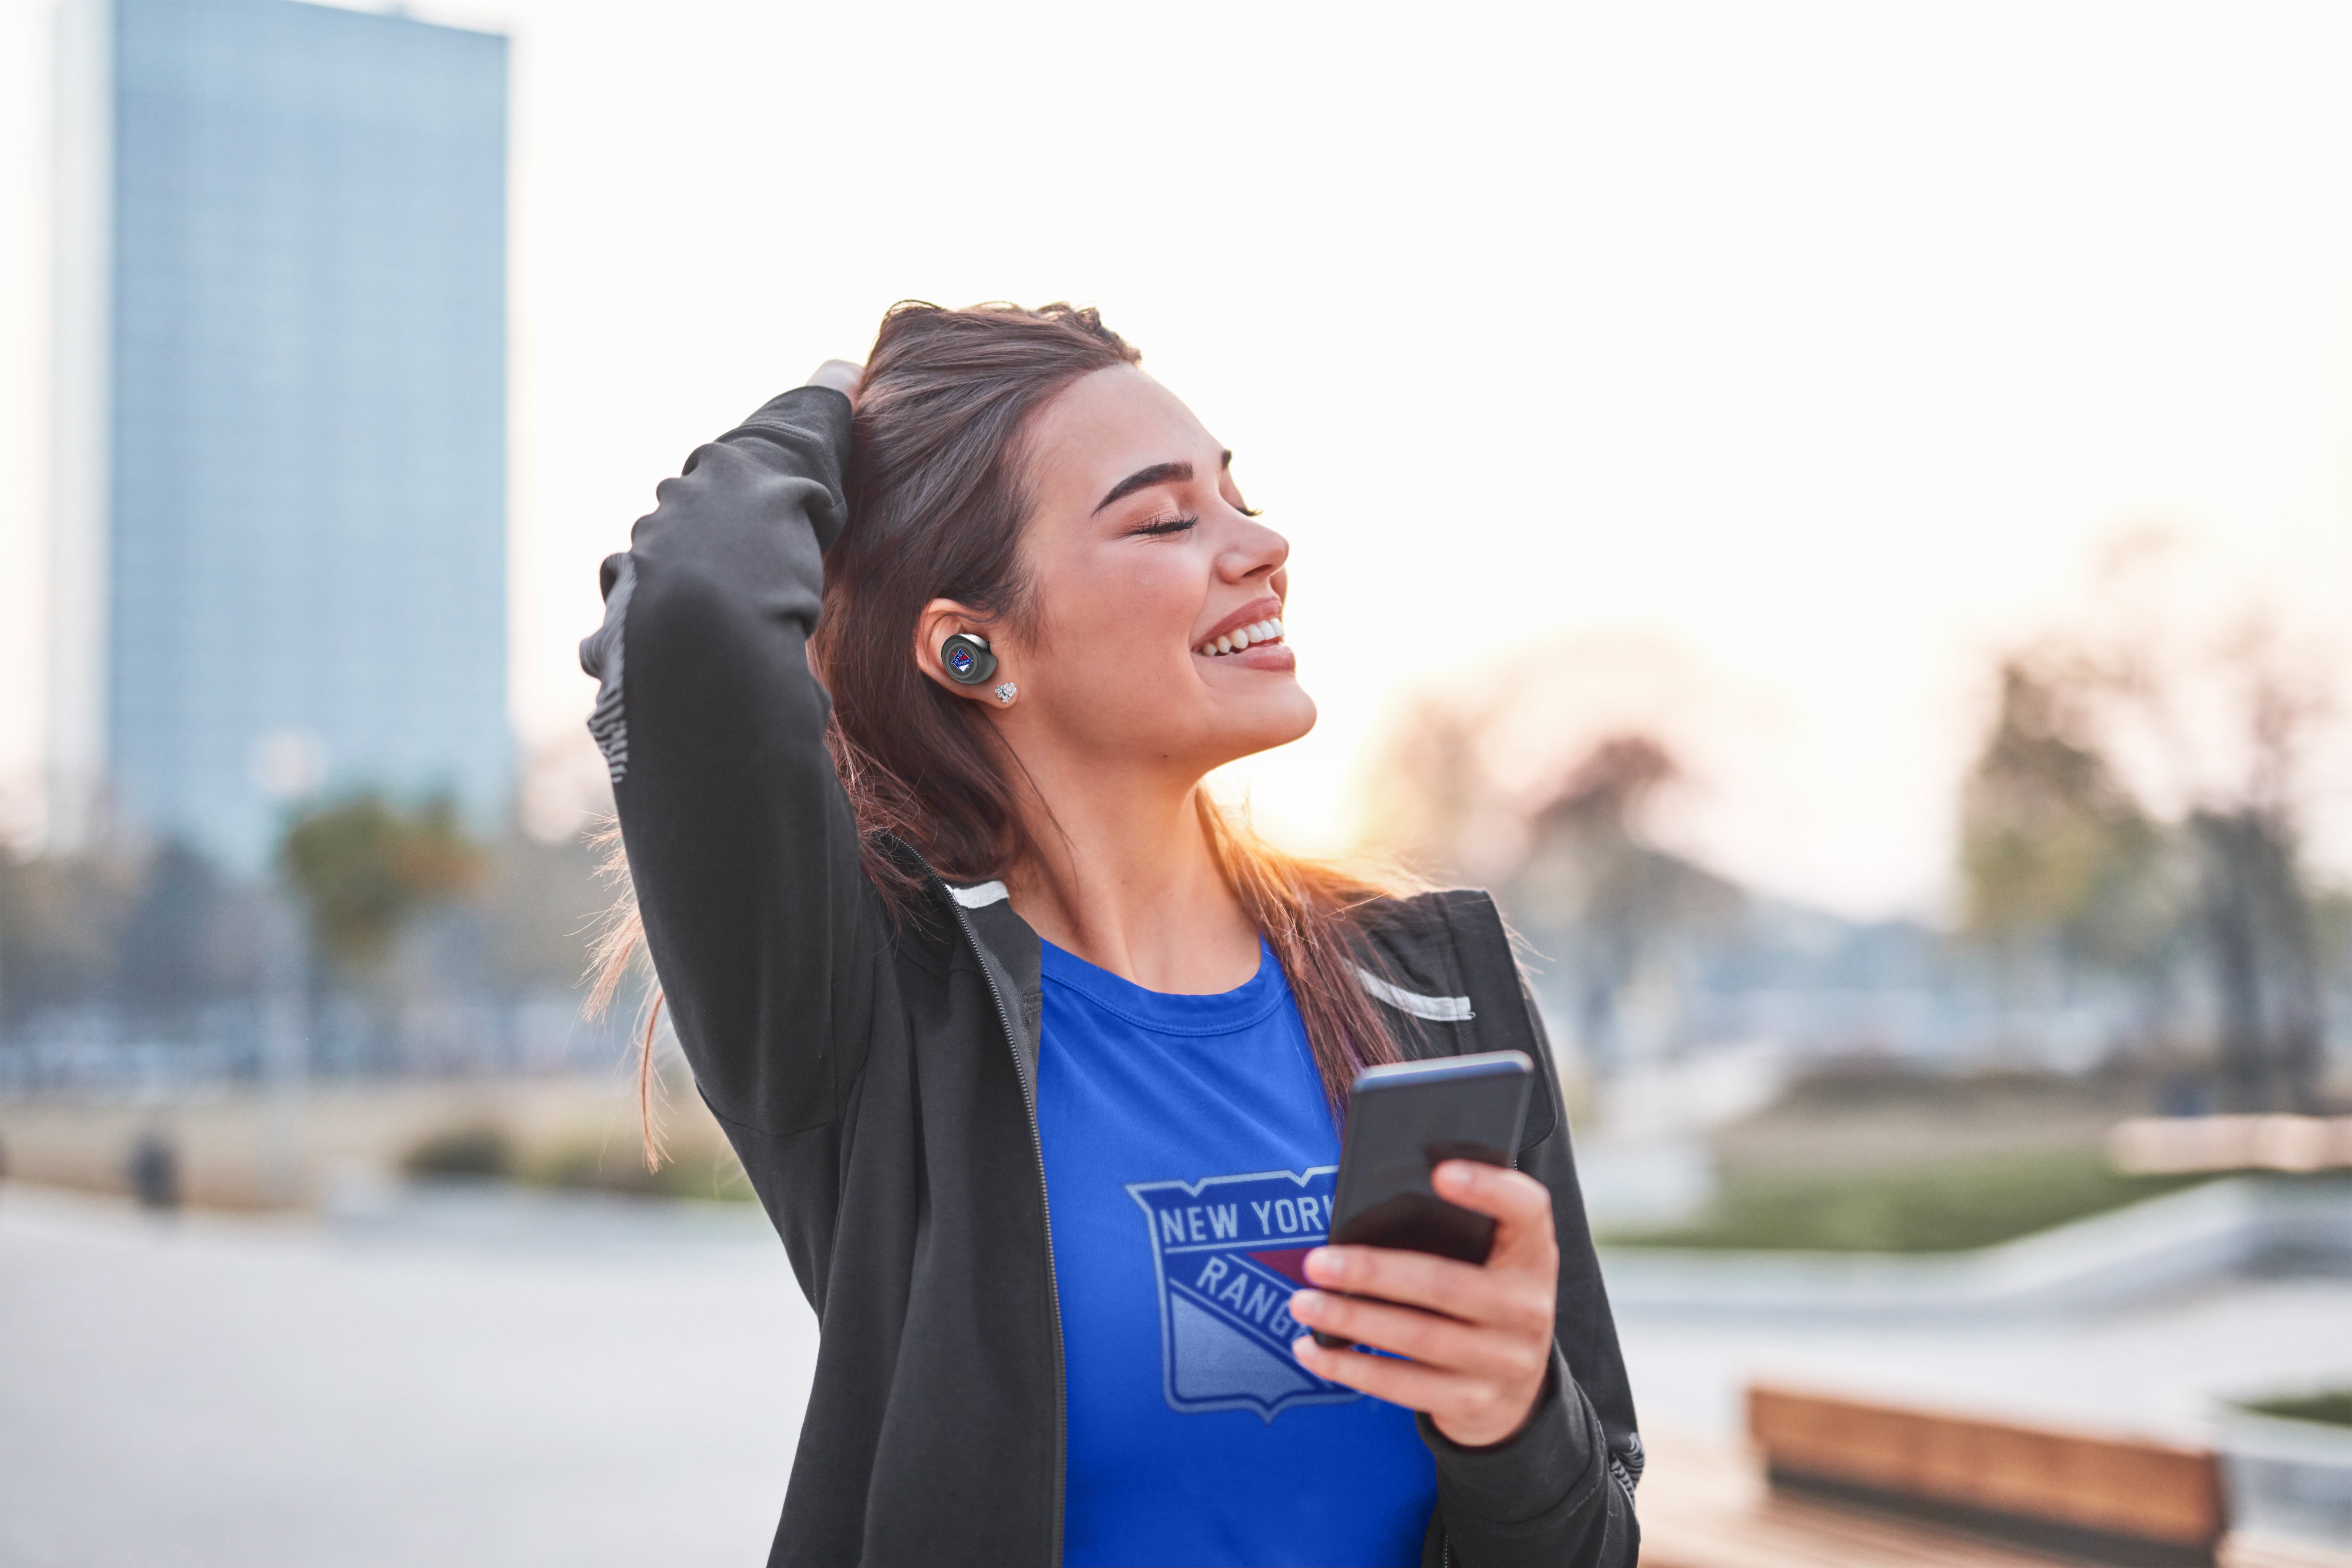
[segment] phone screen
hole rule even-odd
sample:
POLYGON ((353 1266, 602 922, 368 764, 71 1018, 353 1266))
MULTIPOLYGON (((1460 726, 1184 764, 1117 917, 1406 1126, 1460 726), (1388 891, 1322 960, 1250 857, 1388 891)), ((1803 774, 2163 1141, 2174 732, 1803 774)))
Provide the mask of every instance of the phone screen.
MULTIPOLYGON (((1492 1249, 1495 1221, 1437 1197, 1430 1183, 1431 1171, 1442 1160, 1463 1159, 1508 1166, 1517 1144, 1534 1078, 1533 1062, 1521 1051, 1504 1051, 1375 1068, 1359 1076, 1350 1104, 1329 1237, 1331 1244, 1377 1246, 1425 1252, 1482 1265, 1492 1249)), ((1317 1342, 1338 1349, 1352 1342, 1318 1331, 1317 1342)))

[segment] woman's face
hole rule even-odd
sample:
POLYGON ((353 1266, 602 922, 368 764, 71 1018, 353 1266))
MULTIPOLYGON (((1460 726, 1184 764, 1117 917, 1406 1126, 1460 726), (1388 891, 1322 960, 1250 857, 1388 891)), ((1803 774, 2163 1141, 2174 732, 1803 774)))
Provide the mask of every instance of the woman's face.
POLYGON ((1016 708, 1002 714, 1017 747, 1036 739, 1110 763, 1150 760, 1195 775, 1234 759, 1297 739, 1312 728, 1317 710, 1296 679, 1294 653, 1281 637, 1288 542, 1250 514, 1230 469, 1231 456, 1180 401, 1140 370, 1119 364, 1081 377, 1032 417, 1028 474, 1032 509, 1021 552, 1035 593, 1029 628, 991 638, 1019 692, 1016 708))

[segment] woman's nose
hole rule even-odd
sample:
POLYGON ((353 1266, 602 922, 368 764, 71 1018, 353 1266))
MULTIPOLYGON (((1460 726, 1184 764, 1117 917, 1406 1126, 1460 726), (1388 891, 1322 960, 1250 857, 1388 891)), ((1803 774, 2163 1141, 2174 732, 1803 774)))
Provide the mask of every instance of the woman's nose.
POLYGON ((1285 535, 1254 519, 1242 518, 1241 526, 1230 546, 1221 553, 1219 565, 1225 575, 1235 581, 1279 571, 1286 563, 1290 546, 1285 535))

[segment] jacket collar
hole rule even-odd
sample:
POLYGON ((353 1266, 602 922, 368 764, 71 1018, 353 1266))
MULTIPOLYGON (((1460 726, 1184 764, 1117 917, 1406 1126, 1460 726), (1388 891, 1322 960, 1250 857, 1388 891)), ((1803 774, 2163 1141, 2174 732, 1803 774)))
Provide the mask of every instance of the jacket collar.
MULTIPOLYGON (((1551 1072, 1549 1047, 1535 1028, 1507 933, 1490 898, 1481 890, 1455 889, 1375 901, 1361 911, 1365 950, 1357 969, 1368 993, 1388 1011, 1401 1046, 1410 1057, 1423 1058, 1505 1049, 1525 1050, 1545 1073, 1551 1072)), ((975 957, 1003 1003, 1015 1049, 1033 1092, 1036 1082, 1042 1017, 1041 939, 1013 909, 1003 882, 951 883, 932 874, 932 880, 971 937, 975 957)), ((1530 1146, 1553 1130, 1549 1096, 1532 1100, 1525 1141, 1530 1146)))
POLYGON ((1013 910, 1003 883, 994 881, 971 886, 940 882, 962 916, 980 963, 1004 1005, 1007 1020, 1014 1034, 1013 1044, 1033 1092, 1036 1085, 1042 1026, 1042 942, 1033 928, 1013 910))

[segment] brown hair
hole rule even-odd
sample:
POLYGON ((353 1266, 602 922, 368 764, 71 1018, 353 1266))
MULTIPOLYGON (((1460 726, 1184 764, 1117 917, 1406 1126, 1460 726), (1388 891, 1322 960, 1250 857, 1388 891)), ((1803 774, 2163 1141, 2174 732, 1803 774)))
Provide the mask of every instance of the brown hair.
MULTIPOLYGON (((892 837, 916 848, 944 878, 965 882, 1001 878, 1037 848, 1016 802, 1014 759, 977 705, 948 694, 922 673, 909 654, 913 628, 929 601, 950 597, 1016 629, 1034 625, 1035 603, 1018 550, 1027 511, 1025 430, 1032 414, 1081 375, 1141 357, 1087 308, 989 304, 961 310, 906 300, 885 314, 857 400, 846 489, 850 523, 827 555, 822 614, 808 647, 813 669, 835 700, 828 742, 863 835, 866 873, 897 909, 918 910, 928 893, 886 844, 892 837)), ((1201 825, 1217 863, 1280 962, 1295 995, 1329 1105, 1340 1116, 1356 1071, 1398 1057, 1394 1040, 1360 984, 1355 911, 1370 900, 1402 890, 1403 878, 1389 870, 1301 859, 1272 848, 1202 788, 1195 795, 1201 825)), ((593 1007, 607 1004, 642 941, 642 926, 626 889, 596 950, 593 1007)), ((649 1158, 659 1158, 650 1121, 650 1062, 657 993, 646 1014, 638 1071, 649 1158)), ((608 868, 625 867, 614 831, 608 868)))

